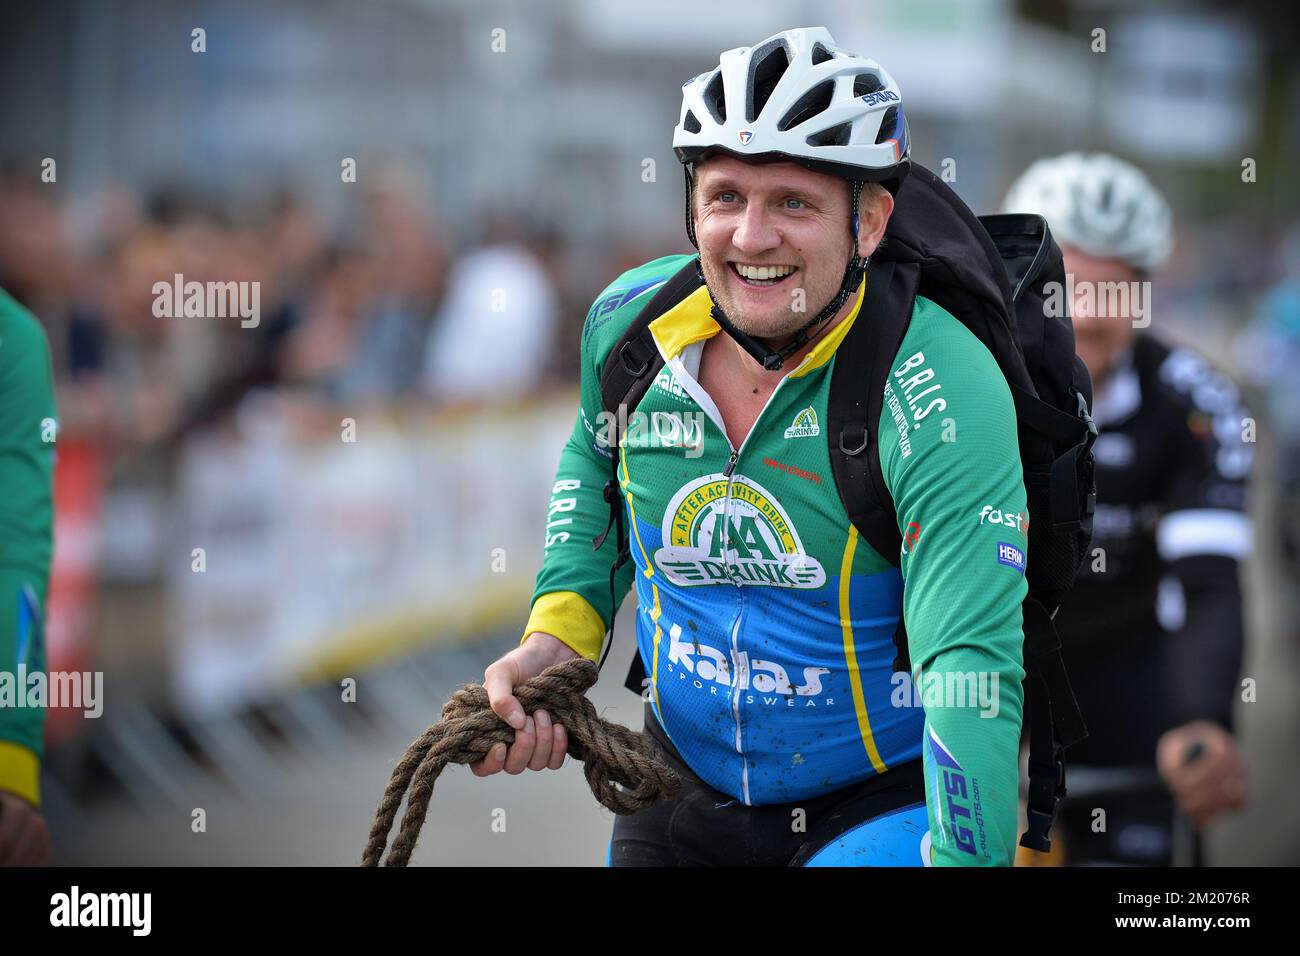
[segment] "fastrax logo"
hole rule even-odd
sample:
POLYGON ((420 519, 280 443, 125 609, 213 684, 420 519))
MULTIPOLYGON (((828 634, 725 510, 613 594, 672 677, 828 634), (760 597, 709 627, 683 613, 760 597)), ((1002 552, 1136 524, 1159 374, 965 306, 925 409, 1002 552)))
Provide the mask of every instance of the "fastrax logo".
POLYGON ((986 523, 1002 525, 1018 529, 1023 536, 1027 536, 1029 524, 1029 517, 1023 512, 1004 511, 990 505, 986 505, 981 508, 978 521, 982 525, 986 523))
POLYGON ((56 927, 131 927, 134 936, 148 936, 151 931, 151 893, 82 893, 77 885, 73 885, 69 893, 56 893, 51 898, 50 925, 56 927))

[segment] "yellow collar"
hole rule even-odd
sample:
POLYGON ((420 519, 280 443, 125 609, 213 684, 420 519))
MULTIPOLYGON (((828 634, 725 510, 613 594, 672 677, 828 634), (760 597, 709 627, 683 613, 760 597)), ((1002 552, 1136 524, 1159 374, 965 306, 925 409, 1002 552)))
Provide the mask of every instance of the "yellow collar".
MULTIPOLYGON (((711 315, 713 304, 707 288, 703 285, 685 299, 650 323, 649 329, 664 356, 668 359, 677 358, 688 345, 713 337, 721 328, 711 315)), ((859 286, 855 302, 849 314, 832 329, 818 340, 796 368, 789 373, 790 377, 801 377, 827 363, 851 328, 860 310, 865 292, 865 276, 859 286)))

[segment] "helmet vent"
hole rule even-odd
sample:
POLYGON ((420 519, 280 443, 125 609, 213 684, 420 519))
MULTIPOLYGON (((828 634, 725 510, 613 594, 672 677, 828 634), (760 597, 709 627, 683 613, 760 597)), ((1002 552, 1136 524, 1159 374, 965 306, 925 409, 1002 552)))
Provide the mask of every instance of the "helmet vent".
POLYGON ((716 71, 705 89, 703 96, 704 101, 715 121, 720 124, 726 124, 726 107, 723 82, 721 71, 716 71))
POLYGON ((816 134, 809 136, 806 141, 809 146, 848 146, 851 133, 852 123, 846 122, 835 126, 816 134))
POLYGON ((700 132, 702 128, 701 124, 695 116, 693 112, 688 111, 682 125, 686 131, 693 134, 700 132))
POLYGON ((872 73, 863 73, 854 78, 853 96, 856 97, 883 90, 885 86, 881 81, 878 76, 872 73))
POLYGON ((750 75, 748 84, 749 98, 747 113, 747 122, 754 122, 766 104, 772 93, 789 66, 790 56, 784 40, 776 40, 762 46, 752 53, 750 64, 750 75))
POLYGON ((799 124, 820 114, 828 108, 832 99, 834 88, 834 80, 826 80, 807 91, 787 112, 777 125, 779 131, 784 132, 799 124))
POLYGON ((811 61, 813 66, 834 58, 834 54, 829 51, 822 43, 818 42, 814 44, 811 53, 811 61))
POLYGON ((894 106, 890 106, 886 111, 883 116, 876 140, 877 145, 887 140, 895 137, 898 118, 898 108, 894 106))

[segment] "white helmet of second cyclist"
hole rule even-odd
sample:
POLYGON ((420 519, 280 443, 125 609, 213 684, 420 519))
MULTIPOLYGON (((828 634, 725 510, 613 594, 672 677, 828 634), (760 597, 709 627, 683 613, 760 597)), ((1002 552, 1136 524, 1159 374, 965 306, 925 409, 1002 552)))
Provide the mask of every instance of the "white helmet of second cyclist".
POLYGON ((781 155, 812 169, 851 179, 881 182, 893 192, 902 181, 910 161, 910 146, 900 90, 891 76, 875 61, 839 48, 825 28, 811 27, 782 31, 751 47, 741 47, 722 52, 718 66, 684 83, 680 118, 673 135, 674 152, 683 164, 693 163, 709 150, 722 150, 741 158, 781 155))
POLYGON ((1153 271, 1166 261, 1172 247, 1171 213, 1168 204, 1140 169, 1109 154, 1074 152, 1034 162, 1013 184, 1002 206, 1005 213, 1036 213, 1044 216, 1057 243, 1072 246, 1089 255, 1122 260, 1141 272, 1153 271))

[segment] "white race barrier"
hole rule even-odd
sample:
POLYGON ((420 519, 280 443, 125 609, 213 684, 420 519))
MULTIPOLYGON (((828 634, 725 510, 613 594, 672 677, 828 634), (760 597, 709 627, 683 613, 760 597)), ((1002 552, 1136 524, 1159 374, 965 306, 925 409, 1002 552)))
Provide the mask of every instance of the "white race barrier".
POLYGON ((541 553, 547 503, 556 462, 575 415, 575 395, 564 394, 521 406, 399 418, 381 413, 357 417, 354 441, 346 441, 342 429, 308 439, 290 436, 278 413, 259 413, 251 436, 211 435, 192 442, 182 456, 177 492, 177 516, 168 568, 176 706, 193 714, 221 710, 319 677, 341 678, 411 647, 464 638, 494 627, 522 626, 541 553))

